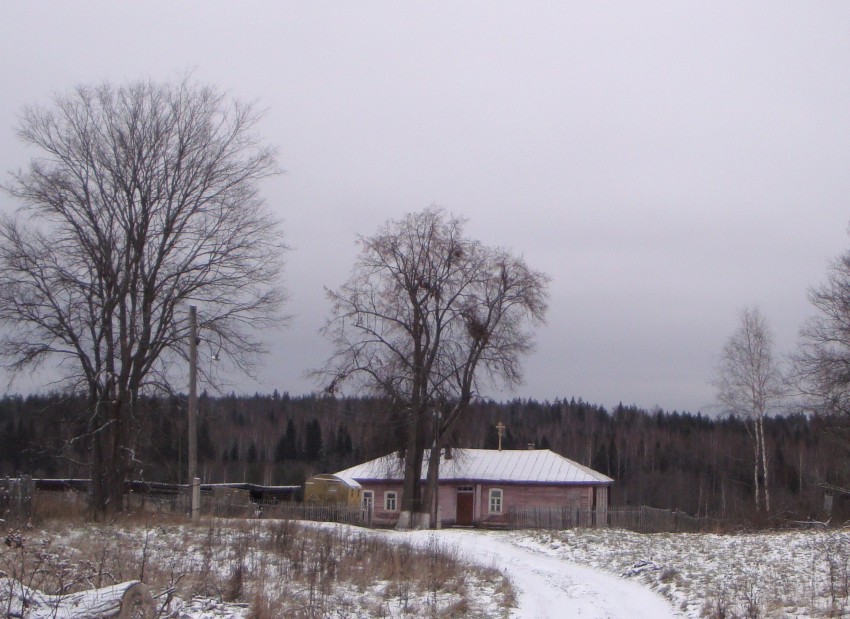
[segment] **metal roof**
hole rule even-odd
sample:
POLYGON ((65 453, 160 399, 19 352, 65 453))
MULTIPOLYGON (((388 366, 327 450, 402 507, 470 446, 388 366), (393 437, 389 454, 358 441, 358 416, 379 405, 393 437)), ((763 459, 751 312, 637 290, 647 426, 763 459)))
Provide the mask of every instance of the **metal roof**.
MULTIPOLYGON (((451 459, 445 459, 445 453, 441 454, 439 477, 441 481, 496 481, 501 482, 555 484, 611 484, 613 479, 548 450, 513 450, 451 449, 451 459)), ((338 472, 337 476, 359 481, 370 480, 403 480, 403 463, 397 452, 338 472)), ((422 480, 426 478, 430 452, 426 451, 423 461, 422 480)))
POLYGON ((352 488, 360 488, 361 486, 356 480, 350 477, 343 477, 336 474, 318 474, 308 479, 305 483, 309 484, 314 482, 312 480, 319 480, 332 481, 337 480, 352 488))

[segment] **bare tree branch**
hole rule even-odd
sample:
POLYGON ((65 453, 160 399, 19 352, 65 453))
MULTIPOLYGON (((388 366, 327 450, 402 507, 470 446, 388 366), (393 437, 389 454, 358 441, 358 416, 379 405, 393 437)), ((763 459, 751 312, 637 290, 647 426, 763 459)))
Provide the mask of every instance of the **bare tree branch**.
POLYGON ((850 251, 832 264, 826 282, 810 291, 808 297, 819 313, 808 319, 801 331, 800 347, 795 357, 795 377, 797 385, 807 399, 809 408, 827 415, 850 416, 850 251))
POLYGON ((218 339, 222 351, 236 366, 247 370, 264 349, 254 330, 278 324, 283 293, 279 283, 283 247, 278 224, 268 213, 258 191, 259 181, 278 172, 275 150, 262 144, 254 132, 259 117, 252 106, 229 101, 220 92, 185 80, 175 84, 140 82, 117 88, 107 83, 57 97, 51 107, 28 107, 17 130, 20 138, 40 151, 27 170, 14 174, 5 189, 22 203, 18 216, 0 219, 0 322, 10 327, 0 346, 8 366, 17 372, 51 359, 59 361, 71 385, 82 386, 89 395, 96 429, 95 464, 101 473, 115 469, 111 497, 102 486, 101 504, 121 499, 118 488, 132 463, 126 456, 134 403, 143 391, 170 384, 169 358, 184 357, 188 330, 185 307, 190 303, 199 305, 203 328, 218 339))
POLYGON ((327 290, 332 315, 322 331, 334 344, 334 354, 317 374, 333 393, 346 385, 355 392, 365 391, 388 396, 409 414, 407 433, 399 447, 405 447, 405 483, 401 506, 408 515, 428 508, 419 486, 422 458, 434 409, 444 408, 447 412, 435 443, 459 420, 483 380, 513 385, 521 380, 520 358, 532 349, 531 327, 543 321, 546 311, 548 276, 529 268, 523 260, 503 250, 489 248, 463 236, 463 220, 446 215, 441 209, 430 208, 384 225, 375 236, 358 238, 361 251, 348 281, 337 290, 327 290))

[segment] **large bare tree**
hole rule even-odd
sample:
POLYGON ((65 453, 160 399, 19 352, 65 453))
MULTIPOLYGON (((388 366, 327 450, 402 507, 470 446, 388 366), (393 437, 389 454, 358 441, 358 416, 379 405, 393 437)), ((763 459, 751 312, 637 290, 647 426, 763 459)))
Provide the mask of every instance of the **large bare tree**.
POLYGON ((263 348, 252 329, 276 323, 283 293, 278 280, 283 249, 277 223, 268 212, 258 192, 258 181, 277 172, 275 150, 261 143, 254 131, 259 117, 253 106, 233 101, 216 90, 185 79, 175 84, 142 82, 116 87, 107 83, 57 96, 51 106, 25 108, 18 131, 21 140, 39 151, 26 170, 14 174, 5 189, 21 203, 17 217, 6 214, 0 221, 0 320, 6 327, 2 341, 3 360, 16 372, 56 359, 73 387, 88 393, 89 405, 85 443, 90 451, 94 508, 103 513, 122 509, 124 481, 134 468, 134 444, 139 395, 150 389, 170 387, 176 373, 173 361, 186 356, 188 304, 198 305, 202 332, 215 342, 215 351, 247 371, 263 348))
MULTIPOLYGON (((830 435, 846 447, 850 442, 850 250, 831 263, 825 282, 809 290, 809 299, 818 312, 806 321, 801 329, 799 346, 794 358, 794 382, 802 397, 804 406, 809 410, 821 414, 830 435)), ((841 467, 842 479, 847 479, 848 466, 841 467)))
POLYGON ((739 326, 724 344, 715 381, 718 400, 728 412, 745 420, 753 443, 754 455, 754 498, 757 511, 761 510, 763 497, 765 511, 770 512, 769 471, 764 431, 764 417, 772 412, 777 412, 776 407, 785 395, 785 384, 782 371, 774 355, 772 335, 765 318, 757 308, 748 308, 741 312, 739 326))
POLYGON ((850 416, 850 251, 831 264, 826 282, 810 290, 809 299, 819 312, 807 320, 801 331, 800 347, 795 357, 795 375, 802 393, 808 397, 808 404, 815 410, 824 414, 845 417, 850 416))
POLYGON ((531 327, 544 319, 547 303, 548 276, 529 268, 522 259, 504 250, 489 248, 463 235, 463 221, 434 207, 386 223, 374 236, 358 238, 361 250, 349 280, 340 289, 327 291, 333 309, 323 332, 333 341, 335 352, 321 372, 327 378, 332 392, 346 383, 356 391, 369 391, 389 396, 404 427, 399 446, 406 456, 400 526, 418 526, 429 521, 431 495, 424 492, 421 481, 423 456, 430 437, 435 456, 439 451, 439 442, 461 417, 484 380, 495 380, 510 385, 521 381, 520 359, 532 349, 531 327), (440 424, 434 424, 434 415, 443 412, 440 424))

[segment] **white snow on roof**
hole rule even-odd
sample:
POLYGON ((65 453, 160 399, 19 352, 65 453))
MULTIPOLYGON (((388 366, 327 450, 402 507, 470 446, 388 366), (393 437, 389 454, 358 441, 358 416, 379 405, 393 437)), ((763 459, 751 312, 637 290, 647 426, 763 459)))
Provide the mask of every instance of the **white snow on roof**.
MULTIPOLYGON (((443 481, 452 480, 545 483, 610 484, 613 479, 548 450, 513 450, 453 449, 451 459, 445 460, 445 454, 441 454, 439 477, 443 481)), ((371 461, 337 472, 336 475, 345 479, 362 480, 403 480, 403 461, 396 452, 371 461)), ((423 459, 422 480, 426 478, 429 455, 427 451, 423 459)))
POLYGON ((330 480, 338 479, 342 482, 348 486, 352 488, 360 488, 361 486, 356 480, 350 477, 344 477, 337 474, 318 474, 306 481, 311 484, 313 479, 330 480))

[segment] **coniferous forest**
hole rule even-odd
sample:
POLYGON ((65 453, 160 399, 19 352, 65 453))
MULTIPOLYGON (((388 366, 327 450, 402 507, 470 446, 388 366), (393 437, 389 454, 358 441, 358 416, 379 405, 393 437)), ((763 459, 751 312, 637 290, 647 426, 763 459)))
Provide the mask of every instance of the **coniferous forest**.
MULTIPOLYGON (((552 401, 525 400, 476 402, 450 442, 454 447, 497 448, 497 422, 507 426, 502 441, 503 449, 547 448, 614 478, 612 505, 648 505, 681 510, 693 515, 735 520, 753 518, 753 449, 747 426, 737 419, 676 412, 648 411, 632 406, 617 405, 613 410, 574 398, 552 401)), ((272 395, 201 397, 199 404, 199 470, 204 482, 249 482, 270 485, 299 485, 312 474, 335 471, 393 451, 404 425, 381 399, 310 396, 294 397, 276 392, 272 395)), ((780 520, 824 519, 825 489, 848 488, 848 442, 833 418, 794 414, 767 418, 765 426, 773 517, 780 520)), ((47 396, 5 396, 0 401, 0 476, 32 475, 36 477, 87 477, 88 442, 83 438, 85 399, 56 394, 47 396)), ((135 478, 149 481, 186 482, 186 402, 183 396, 143 400, 142 427, 134 446, 135 478)), ((836 491, 831 518, 850 517, 850 498, 836 491)))

